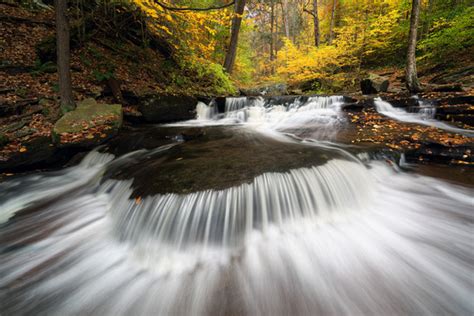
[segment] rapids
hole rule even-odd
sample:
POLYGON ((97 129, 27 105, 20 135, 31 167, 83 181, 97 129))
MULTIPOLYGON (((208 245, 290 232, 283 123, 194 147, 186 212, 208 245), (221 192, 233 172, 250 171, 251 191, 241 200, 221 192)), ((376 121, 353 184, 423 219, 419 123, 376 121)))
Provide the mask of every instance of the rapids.
POLYGON ((455 127, 449 124, 441 122, 441 121, 434 119, 435 114, 436 110, 433 106, 425 102, 418 100, 419 106, 418 112, 414 113, 408 112, 404 109, 393 107, 388 101, 384 101, 380 98, 375 98, 374 103, 378 112, 393 119, 409 123, 414 123, 434 127, 445 130, 450 132, 457 133, 471 137, 474 137, 474 131, 455 127))
POLYGON ((258 99, 228 99, 224 111, 219 112, 216 105, 197 104, 197 119, 163 128, 204 128, 205 139, 200 142, 177 142, 152 148, 133 150, 120 156, 102 150, 89 153, 78 165, 58 171, 13 178, 0 184, 0 314, 11 315, 189 315, 364 315, 439 314, 473 315, 474 311, 473 250, 473 189, 405 171, 383 160, 370 160, 366 154, 354 155, 345 148, 326 141, 343 129, 345 117, 341 109, 343 97, 316 97, 285 102, 258 99), (204 183, 187 191, 167 190, 165 183, 175 175, 186 177, 190 173, 166 172, 167 167, 192 169, 191 177, 212 173, 229 181, 214 188, 204 183), (137 169, 152 180, 160 178, 160 191, 137 195, 137 169), (298 129, 313 129, 317 139, 303 140, 294 135, 298 129), (212 162, 203 171, 202 156, 212 162), (222 138, 220 130, 237 138, 222 138), (245 169, 253 169, 252 173, 240 178, 245 169), (205 126, 218 124, 223 130, 205 126))

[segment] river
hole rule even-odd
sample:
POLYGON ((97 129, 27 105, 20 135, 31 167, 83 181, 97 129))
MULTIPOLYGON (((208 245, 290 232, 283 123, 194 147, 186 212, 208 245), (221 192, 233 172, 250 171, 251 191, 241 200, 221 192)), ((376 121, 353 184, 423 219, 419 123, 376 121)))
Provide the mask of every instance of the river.
MULTIPOLYGON (((0 314, 11 315, 306 315, 358 315, 441 314, 472 315, 474 311, 473 187, 462 181, 450 181, 431 176, 429 170, 408 169, 391 157, 381 157, 367 148, 351 145, 347 139, 352 132, 342 108, 346 101, 344 97, 301 97, 266 100, 259 98, 228 98, 224 109, 212 104, 198 103, 196 120, 166 125, 135 127, 118 139, 87 154, 80 163, 62 170, 19 176, 0 183, 0 314)), ((379 104, 381 113, 390 111, 386 104, 379 104)))

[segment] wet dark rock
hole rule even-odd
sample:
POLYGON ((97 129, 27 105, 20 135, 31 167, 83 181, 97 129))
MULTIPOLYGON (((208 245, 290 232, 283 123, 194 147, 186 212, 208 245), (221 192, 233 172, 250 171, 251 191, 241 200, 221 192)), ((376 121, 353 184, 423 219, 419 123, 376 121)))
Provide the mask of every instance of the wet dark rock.
MULTIPOLYGON (((257 176, 267 172, 285 172, 291 169, 320 165, 338 154, 324 149, 289 143, 283 143, 263 135, 250 132, 244 129, 224 127, 190 128, 184 130, 176 128, 155 128, 146 130, 146 136, 138 141, 143 145, 156 147, 157 138, 165 141, 163 135, 183 137, 182 141, 166 151, 156 154, 141 155, 133 163, 127 162, 127 169, 117 165, 108 170, 106 177, 117 179, 133 179, 134 196, 144 196, 170 192, 181 193, 186 193, 212 189, 222 189, 250 182, 257 176)), ((111 142, 107 151, 115 154, 119 152, 111 142)), ((114 144, 123 147, 127 141, 121 140, 114 144)), ((168 143, 173 140, 169 138, 168 143)))
POLYGON ((360 83, 362 94, 366 95, 375 94, 382 92, 387 92, 387 91, 389 87, 389 82, 388 78, 380 76, 374 74, 370 74, 369 78, 363 79, 360 83))
POLYGON ((388 97, 384 97, 383 99, 388 102, 394 107, 406 108, 417 107, 419 106, 419 99, 412 97, 406 97, 390 96, 388 97))
POLYGON ((363 110, 363 109, 368 107, 373 106, 373 102, 371 105, 369 101, 358 101, 360 102, 355 102, 347 103, 343 105, 343 110, 345 111, 358 112, 363 110))
POLYGON ((428 91, 437 92, 463 92, 464 90, 461 84, 444 84, 442 85, 431 85, 426 87, 426 88, 428 91))
POLYGON ((441 144, 435 143, 423 143, 420 148, 406 152, 405 155, 407 162, 412 163, 426 163, 449 164, 461 164, 474 163, 474 158, 471 154, 472 146, 445 146, 441 144))
POLYGON ((441 105, 452 105, 465 104, 469 104, 474 105, 474 96, 468 95, 457 95, 459 96, 454 96, 438 98, 435 99, 436 102, 441 105))
POLYGON ((149 95, 141 98, 140 103, 138 106, 138 110, 143 114, 144 121, 150 123, 167 123, 192 119, 195 117, 195 110, 197 102, 198 102, 196 98, 189 96, 154 95, 149 95))
POLYGON ((435 99, 437 106, 435 118, 441 120, 455 123, 459 123, 468 125, 474 127, 474 96, 455 96, 451 97, 435 99))
POLYGON ((218 111, 218 113, 224 113, 225 111, 226 97, 217 97, 213 99, 213 101, 217 107, 218 111))
POLYGON ((123 127, 117 136, 108 141, 101 150, 112 154, 116 156, 120 156, 134 151, 143 149, 152 150, 164 145, 194 140, 198 139, 206 135, 206 128, 194 127, 179 127, 167 126, 165 127, 157 125, 139 124, 135 125, 128 125, 123 127))
POLYGON ((0 171, 16 171, 21 170, 21 171, 52 163, 56 162, 55 152, 56 150, 49 137, 38 137, 22 144, 26 149, 26 151, 13 153, 7 160, 0 160, 0 171))

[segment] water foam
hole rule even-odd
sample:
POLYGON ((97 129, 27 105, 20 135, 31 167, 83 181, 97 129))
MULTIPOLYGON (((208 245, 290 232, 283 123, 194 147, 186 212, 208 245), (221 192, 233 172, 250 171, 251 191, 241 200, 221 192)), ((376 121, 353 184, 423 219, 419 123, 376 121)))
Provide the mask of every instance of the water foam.
POLYGON ((465 129, 458 128, 454 126, 442 122, 433 118, 436 112, 436 109, 423 101, 419 101, 420 108, 418 112, 414 113, 408 112, 404 109, 393 107, 388 101, 384 101, 380 98, 374 99, 374 103, 378 112, 386 116, 402 122, 412 123, 424 125, 434 127, 445 130, 449 132, 457 133, 471 137, 474 137, 474 131, 465 129))
MULTIPOLYGON (((277 315, 300 314, 446 314, 469 315, 474 312, 472 270, 474 261, 472 243, 472 191, 450 185, 435 179, 396 172, 380 162, 373 162, 369 167, 353 162, 335 159, 323 166, 293 170, 286 173, 261 175, 251 183, 221 191, 198 192, 185 195, 160 195, 141 200, 131 199, 130 181, 101 180, 102 162, 95 165, 89 162, 39 181, 36 186, 16 187, 16 199, 21 200, 36 191, 38 198, 15 208, 17 215, 1 227, 3 243, 0 270, 1 310, 7 314, 44 314, 61 315, 84 314, 112 315, 189 314, 268 314, 277 315), (65 178, 69 181, 67 194, 48 195, 65 178)), ((16 185, 16 180, 1 184, 7 189, 16 185)), ((1 204, 2 212, 13 195, 1 204)))

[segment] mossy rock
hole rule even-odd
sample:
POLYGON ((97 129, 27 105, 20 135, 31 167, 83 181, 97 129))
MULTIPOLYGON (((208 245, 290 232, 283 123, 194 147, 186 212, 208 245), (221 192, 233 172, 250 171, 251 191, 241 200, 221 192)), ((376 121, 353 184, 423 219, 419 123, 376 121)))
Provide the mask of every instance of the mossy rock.
POLYGON ((73 111, 66 113, 62 118, 58 120, 54 126, 52 134, 53 140, 59 147, 75 146, 84 147, 93 147, 116 135, 122 124, 123 116, 121 104, 98 104, 94 99, 90 98, 78 103, 77 108, 73 111))

